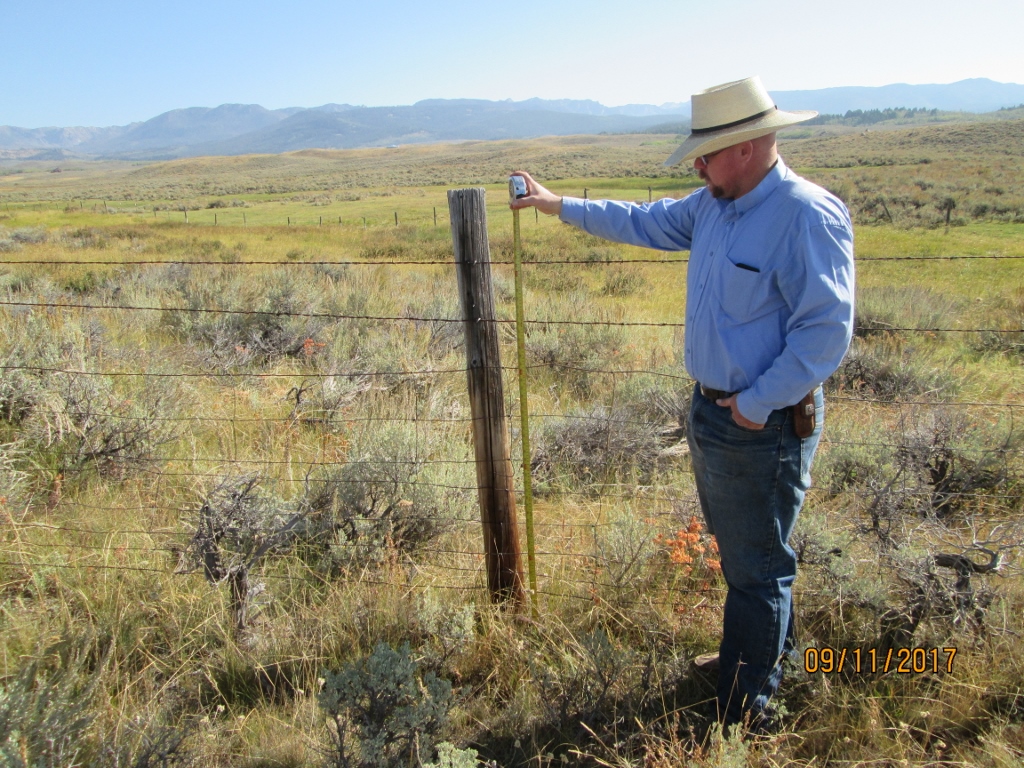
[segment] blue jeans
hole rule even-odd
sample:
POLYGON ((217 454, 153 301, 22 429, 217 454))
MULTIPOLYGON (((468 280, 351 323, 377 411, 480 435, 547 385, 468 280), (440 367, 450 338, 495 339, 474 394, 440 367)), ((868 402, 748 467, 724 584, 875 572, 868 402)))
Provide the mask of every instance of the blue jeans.
POLYGON ((741 427, 733 421, 730 409, 704 397, 697 386, 692 399, 687 435, 699 499, 709 531, 715 535, 727 586, 717 694, 720 716, 726 724, 741 722, 748 711, 752 720, 769 716, 766 706, 781 682, 783 656, 794 651, 791 588, 796 575, 796 557, 788 542, 810 483, 810 467, 820 437, 824 408, 820 387, 816 394, 816 429, 810 437, 801 440, 794 431, 791 409, 773 410, 763 430, 755 431, 741 427))

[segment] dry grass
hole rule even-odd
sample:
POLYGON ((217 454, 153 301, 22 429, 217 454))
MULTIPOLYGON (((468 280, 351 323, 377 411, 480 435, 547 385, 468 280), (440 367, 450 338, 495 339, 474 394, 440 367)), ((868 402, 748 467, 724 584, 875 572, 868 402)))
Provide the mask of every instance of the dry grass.
MULTIPOLYGON (((556 324, 530 326, 531 379, 531 412, 548 464, 537 506, 539 614, 513 616, 486 605, 479 527, 473 502, 462 348, 443 322, 354 320, 340 316, 455 317, 454 276, 446 266, 310 265, 317 261, 450 259, 442 184, 492 182, 491 234, 495 259, 508 256, 510 225, 499 182, 511 165, 526 165, 568 192, 633 198, 684 193, 694 179, 655 176, 671 137, 575 139, 187 161, 136 168, 103 166, 72 173, 0 177, 0 195, 70 200, 88 194, 204 202, 187 226, 147 207, 0 206, 8 260, 111 261, 110 265, 2 265, 0 345, 0 370, 0 650, 0 687, 8 697, 51 691, 48 709, 0 735, 0 753, 16 766, 26 733, 67 724, 67 765, 301 766, 322 764, 330 740, 317 679, 369 654, 378 643, 409 644, 419 664, 462 690, 443 736, 503 765, 1012 765, 1024 754, 1019 549, 1023 467, 1019 450, 1020 357, 985 329, 1015 330, 1022 288, 1016 261, 860 262, 862 332, 845 373, 830 385, 830 410, 813 493, 795 540, 803 562, 798 597, 801 642, 868 649, 893 638, 959 649, 952 674, 790 674, 781 698, 790 712, 783 733, 762 742, 726 738, 712 727, 712 682, 690 670, 689 659, 715 648, 723 593, 710 544, 691 520, 697 510, 678 429, 689 388, 677 363, 680 335, 666 328, 601 328, 560 333, 556 324), (224 477, 254 473, 275 514, 299 512, 317 473, 381 460, 396 424, 404 431, 394 457, 437 492, 417 497, 406 474, 389 478, 396 496, 370 486, 377 520, 442 503, 454 525, 405 547, 383 534, 364 550, 350 545, 362 522, 341 516, 342 529, 311 525, 252 564, 246 628, 231 619, 229 590, 187 567, 186 550, 200 506, 224 477), (104 423, 174 425, 165 437, 152 432, 141 463, 79 462, 81 401, 37 368, 180 374, 174 377, 79 377, 109 382, 91 407, 117 417, 104 423), (970 594, 935 554, 976 553, 1002 546, 1002 569, 970 576, 970 594), (255 316, 192 316, 188 307, 260 310, 255 316), (230 190, 250 207, 207 209, 205 201, 230 190), (126 265, 139 260, 217 262, 209 267, 126 265), (149 306, 156 310, 71 309, 68 304, 149 306), (35 687, 17 682, 32 660, 41 661, 35 687), (86 690, 84 727, 70 728, 86 690), (969 333, 895 331, 915 327, 959 329, 969 333), (345 223, 314 227, 321 212, 345 223), (320 320, 277 315, 280 311, 320 314, 320 320), (947 401, 1005 404, 950 408, 947 401), (16 302, 64 305, 34 310, 16 302)), ((530 260, 580 259, 579 267, 527 265, 527 315, 533 318, 676 323, 683 315, 684 264, 602 264, 651 254, 608 245, 527 214, 522 231, 530 260)), ((957 148, 972 141, 971 162, 1010 196, 1020 194, 1000 142, 1020 125, 1008 122, 1001 133, 988 125, 791 142, 784 151, 792 164, 822 168, 816 175, 892 196, 916 177, 939 186, 964 184, 957 148), (877 168, 837 166, 856 157, 883 159, 877 168)), ((1022 255, 1017 225, 987 216, 947 230, 913 219, 858 226, 858 255, 1022 255)), ((496 268, 499 315, 512 316, 511 275, 496 268)))

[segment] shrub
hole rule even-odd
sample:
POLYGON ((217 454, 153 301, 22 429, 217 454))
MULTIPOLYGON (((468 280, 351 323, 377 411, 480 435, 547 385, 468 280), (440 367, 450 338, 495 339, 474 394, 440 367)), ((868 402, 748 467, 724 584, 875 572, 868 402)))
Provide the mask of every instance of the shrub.
POLYGON ((866 338, 877 335, 904 335, 902 331, 891 329, 920 329, 924 330, 955 325, 957 308, 955 299, 948 295, 939 293, 930 288, 914 286, 890 286, 881 288, 869 288, 858 292, 855 322, 855 335, 866 338))
POLYGON ((193 524, 195 531, 186 550, 194 569, 201 569, 212 582, 221 581, 228 572, 242 565, 248 565, 257 554, 286 525, 290 516, 283 502, 261 490, 261 476, 253 474, 222 478, 205 494, 193 524))
POLYGON ((468 604, 453 606, 444 604, 433 591, 426 591, 420 599, 415 615, 416 624, 426 644, 420 651, 424 656, 429 666, 441 670, 454 657, 458 656, 468 648, 474 638, 476 609, 473 604, 468 604))
POLYGON ((535 440, 531 465, 538 492, 549 489, 600 491, 593 485, 618 481, 642 482, 654 468, 660 449, 657 425, 635 419, 629 412, 620 409, 613 412, 602 405, 578 409, 565 416, 543 423, 535 440))
MULTIPOLYGON (((435 751, 435 737, 447 724, 449 712, 455 703, 451 683, 430 672, 421 675, 407 644, 396 650, 380 642, 370 655, 347 664, 339 673, 325 672, 323 686, 318 696, 318 703, 331 719, 333 744, 332 763, 340 768, 387 768, 421 763, 435 751)), ((458 765, 450 748, 445 750, 442 759, 458 765)))
POLYGON ((10 238, 17 243, 26 244, 38 244, 46 242, 48 238, 48 232, 43 228, 39 228, 25 227, 16 229, 10 232, 10 238))
POLYGON ((1014 478, 1006 460, 1007 454, 1016 448, 1021 439, 1012 430, 1001 438, 994 438, 990 427, 974 422, 954 408, 944 408, 923 413, 915 412, 903 431, 904 437, 896 451, 895 459, 905 478, 904 488, 911 491, 920 489, 920 512, 926 516, 946 517, 976 503, 976 496, 1013 490, 1014 478))
POLYGON ((305 316, 322 311, 324 298, 316 280, 302 280, 289 271, 275 271, 263 282, 205 272, 201 274, 186 270, 177 283, 182 302, 189 310, 169 311, 164 314, 164 322, 178 335, 201 346, 220 364, 265 362, 286 356, 306 357, 306 339, 318 339, 329 323, 327 318, 305 316), (226 310, 219 315, 215 310, 226 310))
POLYGON ((835 496, 851 490, 877 486, 887 470, 887 462, 892 458, 886 449, 885 442, 889 437, 888 432, 872 432, 858 434, 855 442, 834 442, 827 446, 827 450, 820 451, 815 460, 815 485, 831 496, 835 496))
POLYGON ((104 249, 109 246, 109 241, 104 233, 98 230, 87 228, 78 228, 78 229, 62 231, 60 236, 63 243, 66 247, 74 249, 83 249, 87 248, 104 249))
POLYGON ((654 425, 668 429, 669 425, 676 427, 671 433, 662 431, 662 437, 678 439, 684 437, 693 389, 693 382, 682 375, 678 369, 672 369, 629 376, 617 389, 617 399, 621 404, 622 409, 635 419, 650 421, 654 425))
POLYGON ((234 628, 239 632, 248 625, 249 599, 262 591, 262 584, 250 583, 250 571, 269 553, 286 548, 294 539, 296 524, 303 519, 301 515, 290 514, 283 502, 260 489, 261 478, 256 474, 223 478, 206 495, 192 523, 194 533, 184 552, 182 572, 193 572, 201 569, 209 582, 215 584, 227 581, 231 590, 230 602, 234 628))
POLYGON ((109 377, 95 375, 55 374, 48 379, 47 388, 33 408, 32 417, 25 422, 24 440, 43 456, 49 455, 51 465, 61 473, 78 473, 93 467, 102 475, 120 476, 156 460, 155 449, 175 438, 174 423, 165 419, 166 414, 175 412, 177 399, 175 391, 163 387, 149 388, 128 399, 116 391, 109 377))
POLYGON ((16 446, 8 445, 0 445, 0 519, 5 519, 9 522, 15 519, 19 520, 23 517, 28 501, 29 496, 27 487, 28 475, 18 468, 18 450, 16 446))
POLYGON ((307 478, 305 493, 299 510, 323 529, 335 531, 335 542, 329 554, 329 566, 346 569, 384 563, 390 551, 412 553, 451 529, 457 520, 471 519, 473 495, 477 484, 466 444, 444 439, 443 435, 432 433, 418 435, 416 426, 398 422, 363 434, 353 441, 347 463, 337 466, 321 467, 307 478))
POLYGON ((345 418, 346 409, 355 401, 358 396, 371 388, 371 380, 367 377, 337 375, 304 382, 288 391, 287 397, 294 400, 292 411, 290 418, 300 423, 312 426, 319 426, 330 431, 337 431, 345 418))
POLYGON ((642 666, 642 659, 636 650, 615 641, 604 629, 599 628, 571 638, 556 648, 559 658, 542 660, 546 663, 534 670, 540 694, 540 700, 551 724, 572 727, 576 739, 583 735, 583 728, 593 733, 592 728, 615 721, 630 691, 635 689, 642 666))
POLYGON ((600 585, 600 592, 614 607, 625 608, 634 604, 644 593, 649 581, 649 567, 658 552, 660 539, 652 525, 638 518, 629 510, 616 510, 595 533, 595 567, 600 585))
POLYGON ((80 765, 87 749, 85 735, 93 720, 88 711, 98 680, 98 673, 89 674, 85 655, 70 643, 65 641, 46 649, 41 659, 30 662, 17 676, 5 680, 0 690, 0 754, 4 765, 13 768, 45 768, 80 765))
POLYGON ((1024 359, 1024 287, 1018 287, 1010 296, 1001 298, 997 302, 981 321, 986 330, 979 334, 973 335, 973 347, 981 352, 1013 356, 1016 360, 1024 359))
POLYGON ((867 344, 856 340, 836 372, 825 382, 827 392, 853 392, 887 402, 923 396, 938 397, 954 396, 959 386, 950 371, 924 365, 910 354, 882 344, 867 344))
POLYGON ((88 372, 92 366, 88 351, 102 339, 95 325, 84 327, 69 321, 34 313, 0 326, 0 338, 10 338, 9 352, 0 369, 0 418, 22 427, 21 445, 36 454, 32 460, 41 466, 47 465, 55 472, 79 472, 91 466, 104 474, 122 475, 153 460, 156 448, 174 438, 173 423, 164 418, 176 409, 177 390, 162 379, 137 392, 116 387, 114 378, 88 372), (62 373, 65 367, 83 369, 85 373, 62 373))
POLYGON ((33 312, 16 319, 12 318, 0 324, 0 348, 7 350, 0 366, 0 417, 13 424, 20 424, 47 395, 55 381, 54 369, 60 369, 69 361, 83 360, 87 340, 81 326, 71 321, 56 322, 42 313, 33 312))
POLYGON ((609 269, 605 276, 602 294, 608 296, 622 297, 633 296, 637 294, 649 292, 651 288, 651 284, 642 272, 637 267, 621 267, 609 269))
POLYGON ((626 329, 613 323, 606 325, 598 324, 603 320, 612 320, 598 312, 583 294, 575 293, 566 298, 548 299, 538 316, 542 318, 546 315, 558 320, 582 321, 595 324, 578 325, 572 324, 548 324, 541 320, 530 324, 526 330, 526 350, 529 362, 534 365, 545 365, 554 368, 559 381, 580 398, 590 397, 598 381, 607 375, 603 369, 609 369, 627 343, 626 329))
POLYGON ((403 314, 412 317, 426 318, 415 325, 429 334, 426 344, 426 350, 433 359, 440 359, 464 347, 465 333, 461 319, 461 311, 457 297, 451 292, 444 289, 450 287, 435 280, 427 300, 410 302, 403 314))

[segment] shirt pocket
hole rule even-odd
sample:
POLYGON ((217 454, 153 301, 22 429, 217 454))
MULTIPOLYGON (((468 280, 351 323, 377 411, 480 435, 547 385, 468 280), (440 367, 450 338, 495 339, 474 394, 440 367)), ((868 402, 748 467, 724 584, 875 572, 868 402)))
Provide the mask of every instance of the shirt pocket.
POLYGON ((746 261, 742 262, 744 266, 738 266, 728 259, 723 259, 720 267, 716 273, 716 295, 724 320, 735 325, 743 325, 775 312, 785 303, 774 284, 773 275, 758 271, 746 261))

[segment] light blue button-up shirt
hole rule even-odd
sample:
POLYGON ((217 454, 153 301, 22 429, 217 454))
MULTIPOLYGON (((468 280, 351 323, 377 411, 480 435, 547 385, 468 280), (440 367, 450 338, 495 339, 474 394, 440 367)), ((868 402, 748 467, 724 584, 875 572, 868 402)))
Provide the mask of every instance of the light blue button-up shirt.
POLYGON ((668 251, 691 250, 686 282, 685 369, 704 386, 738 393, 737 406, 746 419, 763 424, 771 411, 793 405, 836 370, 850 343, 853 325, 854 272, 852 223, 845 205, 834 195, 795 174, 780 160, 755 189, 735 200, 716 199, 703 187, 682 200, 666 199, 646 204, 564 198, 560 218, 588 232, 609 240, 668 251))

